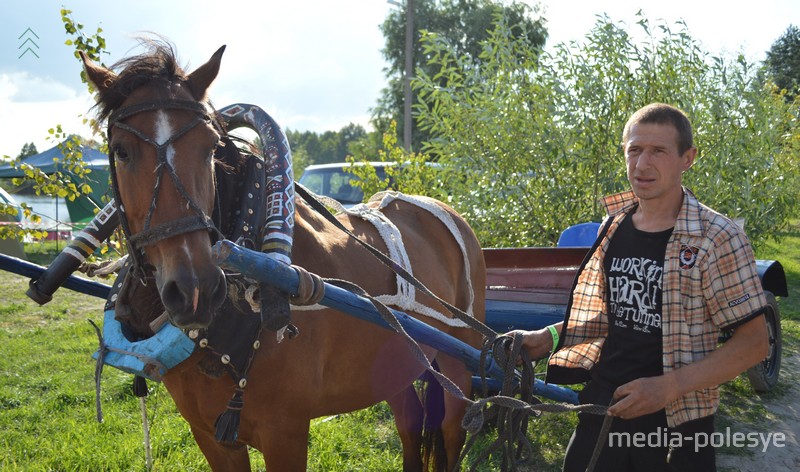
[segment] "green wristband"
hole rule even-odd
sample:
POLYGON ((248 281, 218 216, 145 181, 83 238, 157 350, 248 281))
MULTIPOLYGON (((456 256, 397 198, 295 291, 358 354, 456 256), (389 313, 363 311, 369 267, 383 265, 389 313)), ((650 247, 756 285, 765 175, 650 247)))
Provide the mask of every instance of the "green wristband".
POLYGON ((555 327, 556 326, 551 325, 547 327, 552 337, 553 345, 550 353, 555 352, 559 342, 559 334, 555 327))

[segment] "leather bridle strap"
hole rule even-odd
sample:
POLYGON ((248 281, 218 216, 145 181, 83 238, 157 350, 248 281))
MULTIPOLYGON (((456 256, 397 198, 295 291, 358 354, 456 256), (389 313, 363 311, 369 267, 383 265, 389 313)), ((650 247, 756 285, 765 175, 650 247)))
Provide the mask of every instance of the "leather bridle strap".
MULTIPOLYGON (((200 123, 213 123, 218 131, 222 131, 221 127, 208 111, 204 103, 182 100, 165 100, 139 103, 118 109, 109 117, 108 134, 110 142, 112 129, 116 127, 131 133, 143 141, 153 146, 157 154, 156 180, 150 205, 142 231, 136 234, 131 232, 123 206, 120 204, 120 221, 130 246, 130 252, 133 258, 135 268, 134 273, 141 273, 143 269, 143 259, 139 252, 146 246, 171 237, 199 230, 209 230, 219 238, 221 234, 214 224, 212 219, 199 207, 186 190, 167 156, 168 147, 200 123), (135 114, 163 109, 180 109, 194 112, 199 114, 161 144, 139 130, 121 121, 135 114), (179 193, 196 215, 164 223, 152 228, 150 227, 151 219, 155 211, 157 199, 161 188, 161 182, 165 168, 179 193)), ((116 201, 122 202, 116 177, 115 160, 112 153, 109 154, 113 187, 116 201)))
POLYGON ((199 230, 217 230, 210 217, 203 218, 198 216, 191 216, 164 223, 155 227, 144 230, 130 236, 129 240, 134 247, 139 248, 150 245, 167 238, 199 230))
POLYGON ((188 100, 162 100, 158 101, 143 102, 117 109, 108 118, 109 128, 118 124, 119 121, 139 113, 149 111, 154 111, 162 109, 181 109, 189 111, 193 111, 210 120, 211 116, 206 106, 202 103, 188 100))

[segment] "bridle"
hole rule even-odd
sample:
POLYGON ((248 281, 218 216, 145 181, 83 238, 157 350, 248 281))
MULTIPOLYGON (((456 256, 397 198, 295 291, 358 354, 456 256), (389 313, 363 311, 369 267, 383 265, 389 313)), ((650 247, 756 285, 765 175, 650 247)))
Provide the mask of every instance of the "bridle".
MULTIPOLYGON (((108 119, 107 141, 111 142, 112 129, 116 127, 131 133, 143 141, 153 146, 157 154, 156 180, 152 193, 151 203, 142 230, 134 235, 131 231, 119 190, 116 172, 114 152, 109 153, 110 172, 115 201, 118 202, 120 224, 129 246, 129 253, 132 260, 132 273, 145 283, 144 248, 168 238, 199 230, 208 230, 211 234, 212 240, 221 239, 222 235, 213 219, 204 212, 191 197, 186 190, 172 165, 167 158, 167 151, 170 146, 194 127, 202 123, 211 123, 220 134, 225 134, 219 121, 209 112, 204 104, 187 100, 161 100, 140 103, 120 108, 114 111, 108 119), (127 118, 142 112, 161 110, 176 109, 191 111, 197 114, 194 118, 162 143, 159 143, 139 130, 123 122, 127 118), (188 207, 193 211, 194 215, 150 227, 165 170, 181 196, 186 200, 188 207)), ((215 211, 219 206, 219 199, 215 195, 215 211)))

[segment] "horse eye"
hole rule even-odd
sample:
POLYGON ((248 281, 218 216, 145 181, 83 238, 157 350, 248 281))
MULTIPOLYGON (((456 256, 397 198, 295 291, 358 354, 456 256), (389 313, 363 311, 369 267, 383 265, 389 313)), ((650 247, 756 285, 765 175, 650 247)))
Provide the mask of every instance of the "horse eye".
POLYGON ((129 161, 129 156, 126 150, 120 146, 115 146, 112 150, 112 156, 116 161, 125 162, 129 161))

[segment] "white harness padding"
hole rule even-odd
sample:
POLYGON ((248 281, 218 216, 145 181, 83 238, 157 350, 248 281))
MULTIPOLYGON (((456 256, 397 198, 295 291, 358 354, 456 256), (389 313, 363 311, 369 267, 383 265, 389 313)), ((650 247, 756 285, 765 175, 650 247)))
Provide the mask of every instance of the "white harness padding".
MULTIPOLYGON (((391 191, 384 191, 371 196, 370 202, 380 201, 377 209, 371 208, 363 203, 346 210, 338 201, 320 197, 324 204, 339 213, 345 213, 362 219, 374 225, 388 249, 388 256, 413 275, 411 264, 399 230, 380 210, 396 200, 407 202, 425 210, 437 218, 446 226, 461 249, 469 294, 469 303, 466 313, 473 317, 474 293, 470 276, 471 268, 463 237, 451 215, 432 200, 391 191)), ((397 283, 397 292, 393 295, 385 294, 374 297, 379 301, 387 305, 396 306, 402 310, 414 312, 435 319, 451 327, 467 327, 468 325, 459 319, 450 317, 416 301, 416 290, 412 284, 398 275, 396 279, 397 283)), ((307 306, 293 306, 292 310, 317 310, 327 308, 318 304, 307 306)))

